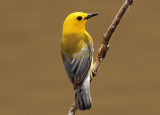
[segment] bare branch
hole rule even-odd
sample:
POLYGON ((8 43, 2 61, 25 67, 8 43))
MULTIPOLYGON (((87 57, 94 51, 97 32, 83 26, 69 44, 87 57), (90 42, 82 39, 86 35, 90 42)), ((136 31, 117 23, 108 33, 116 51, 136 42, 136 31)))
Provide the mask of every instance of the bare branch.
POLYGON ((98 54, 96 58, 92 67, 92 71, 94 76, 96 76, 98 71, 98 69, 101 63, 105 57, 107 52, 109 49, 109 42, 113 33, 115 30, 117 26, 122 18, 122 17, 129 6, 130 5, 132 5, 133 1, 134 0, 126 0, 124 4, 123 4, 121 8, 112 22, 108 29, 106 33, 104 34, 102 43, 98 51, 98 54))
MULTIPOLYGON (((133 1, 134 0, 126 0, 124 4, 122 6, 114 19, 108 29, 106 33, 104 34, 102 43, 98 51, 98 54, 96 58, 92 67, 92 70, 93 76, 96 76, 98 72, 98 69, 101 63, 104 59, 108 50, 109 50, 109 42, 113 33, 115 30, 117 26, 121 20, 124 14, 130 5, 132 5, 133 1)), ((78 110, 77 100, 76 98, 72 105, 69 111, 69 114, 67 115, 75 115, 77 108, 78 110)))
POLYGON ((78 108, 77 102, 77 98, 75 96, 75 99, 69 111, 69 114, 67 115, 75 115, 75 113, 78 108))

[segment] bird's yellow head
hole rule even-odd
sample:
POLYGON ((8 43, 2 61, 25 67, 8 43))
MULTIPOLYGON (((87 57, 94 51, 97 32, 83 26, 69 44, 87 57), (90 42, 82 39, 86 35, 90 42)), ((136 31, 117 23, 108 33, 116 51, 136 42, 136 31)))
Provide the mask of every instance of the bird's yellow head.
POLYGON ((74 12, 74 13, 69 14, 65 20, 63 26, 63 34, 67 34, 77 32, 85 32, 85 27, 86 23, 88 20, 90 18, 99 14, 100 13, 91 13, 87 14, 89 13, 78 12, 74 12))

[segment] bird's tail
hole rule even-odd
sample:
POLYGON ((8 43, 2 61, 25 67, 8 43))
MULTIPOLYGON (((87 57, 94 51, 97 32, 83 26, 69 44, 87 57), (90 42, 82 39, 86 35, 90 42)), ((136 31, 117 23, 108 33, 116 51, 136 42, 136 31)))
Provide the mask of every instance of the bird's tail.
POLYGON ((84 82, 80 91, 78 92, 76 92, 77 102, 78 100, 78 107, 81 111, 82 110, 90 109, 92 105, 92 102, 90 94, 90 77, 88 77, 84 82))

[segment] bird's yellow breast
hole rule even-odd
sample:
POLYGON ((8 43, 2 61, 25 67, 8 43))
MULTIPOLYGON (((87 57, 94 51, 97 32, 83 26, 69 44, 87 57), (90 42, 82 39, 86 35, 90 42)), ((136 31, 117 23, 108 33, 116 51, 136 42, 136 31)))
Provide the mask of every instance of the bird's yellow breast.
POLYGON ((69 57, 71 57, 75 54, 79 53, 83 47, 84 43, 88 43, 86 44, 89 45, 92 43, 92 39, 87 32, 83 33, 74 33, 63 35, 62 41, 61 44, 61 48, 63 53, 69 57))

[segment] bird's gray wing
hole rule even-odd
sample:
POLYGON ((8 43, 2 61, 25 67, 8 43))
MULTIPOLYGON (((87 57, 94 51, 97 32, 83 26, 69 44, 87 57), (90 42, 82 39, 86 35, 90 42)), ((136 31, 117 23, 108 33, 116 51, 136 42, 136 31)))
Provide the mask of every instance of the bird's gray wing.
POLYGON ((63 52, 62 55, 62 56, 65 68, 67 73, 70 80, 74 86, 74 89, 80 88, 89 71, 92 60, 93 51, 92 48, 93 48, 92 45, 88 47, 87 44, 88 43, 84 43, 83 47, 79 53, 78 54, 74 54, 72 58, 68 58, 63 52))

